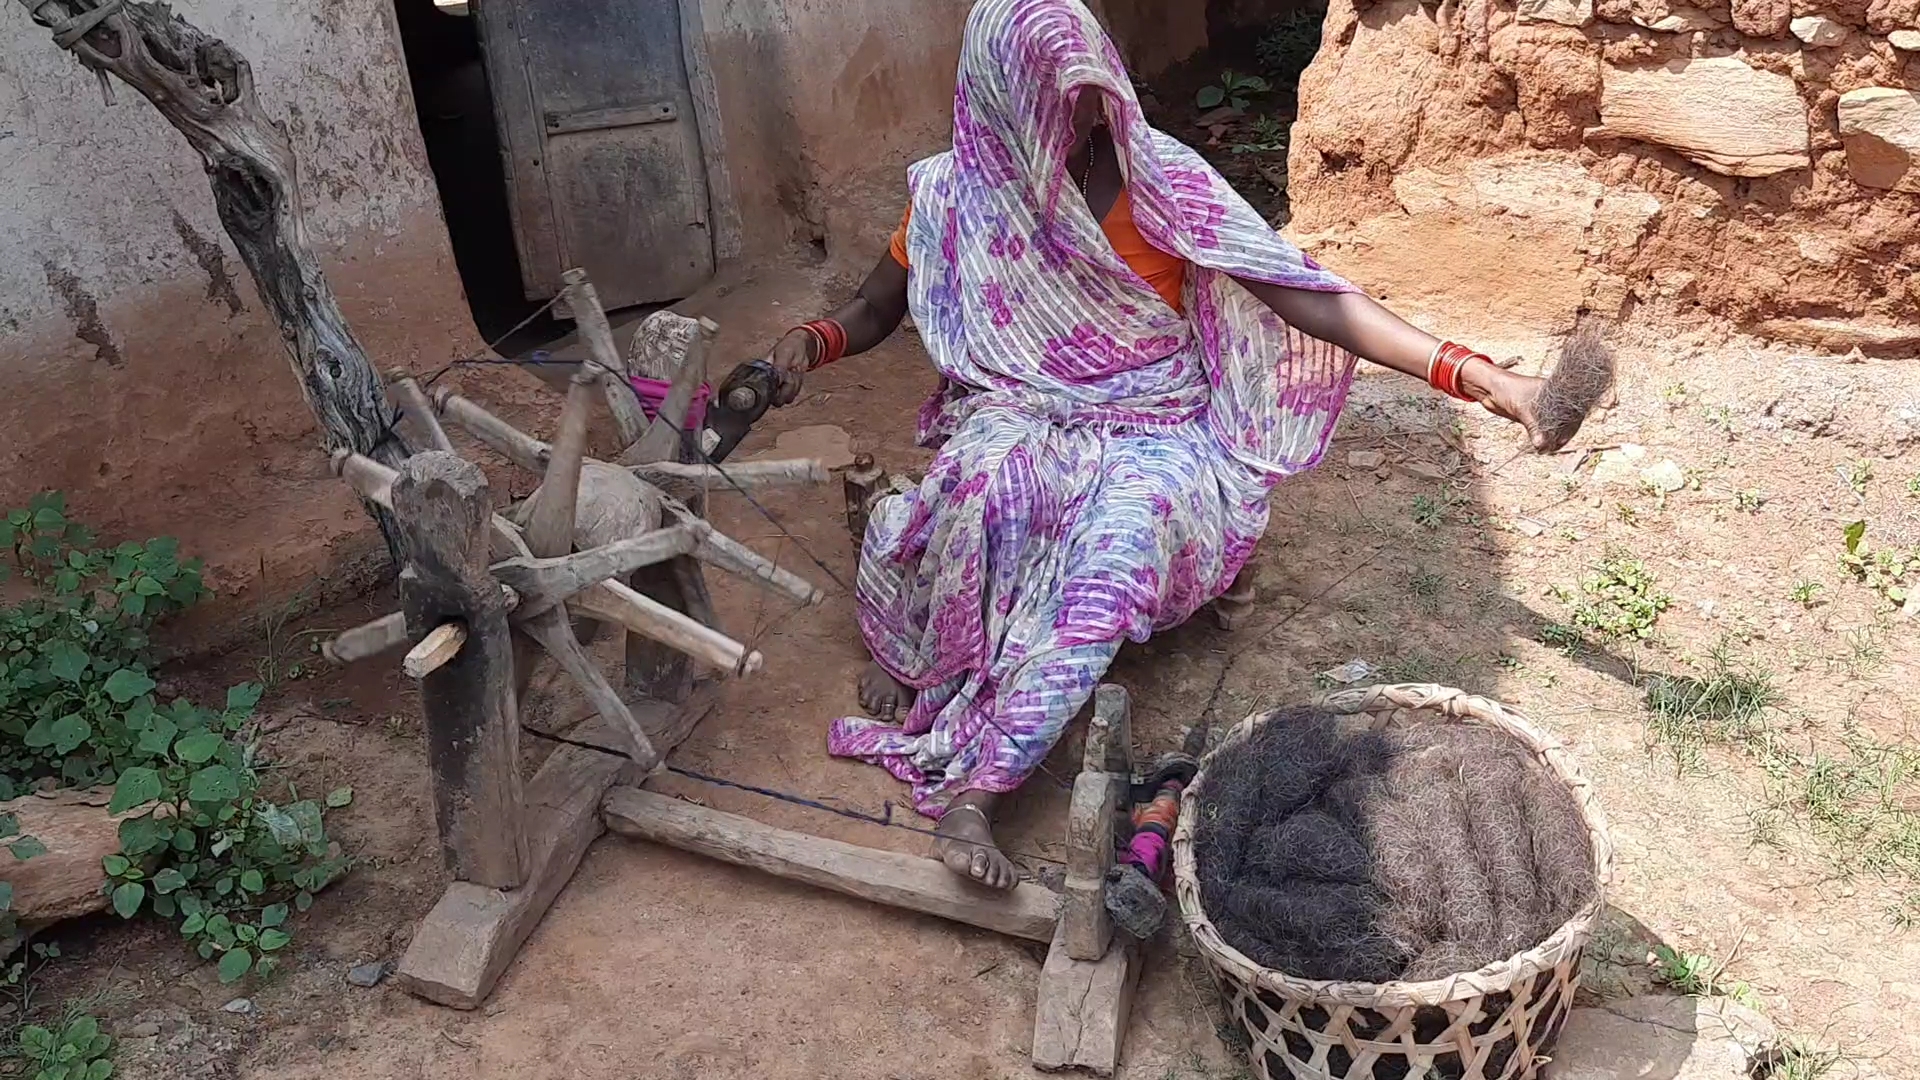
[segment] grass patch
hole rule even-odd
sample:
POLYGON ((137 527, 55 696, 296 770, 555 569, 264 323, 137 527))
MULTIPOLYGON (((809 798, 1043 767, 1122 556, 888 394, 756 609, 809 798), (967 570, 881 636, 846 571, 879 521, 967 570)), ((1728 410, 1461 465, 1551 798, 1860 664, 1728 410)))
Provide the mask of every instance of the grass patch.
POLYGON ((1769 713, 1783 701, 1769 669, 1734 659, 1729 645, 1723 641, 1712 650, 1701 674, 1655 674, 1645 678, 1645 704, 1649 714, 1649 731, 1657 742, 1668 748, 1685 771, 1698 771, 1702 749, 1710 745, 1735 745, 1760 750, 1764 757, 1772 752, 1769 713))

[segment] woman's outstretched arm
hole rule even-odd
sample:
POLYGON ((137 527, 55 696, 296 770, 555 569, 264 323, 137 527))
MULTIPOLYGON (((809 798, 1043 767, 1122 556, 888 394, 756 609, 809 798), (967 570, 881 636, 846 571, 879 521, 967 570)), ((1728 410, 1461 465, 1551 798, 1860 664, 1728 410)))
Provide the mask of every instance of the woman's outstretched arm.
MULTIPOLYGON (((844 329, 846 337, 845 355, 856 355, 877 346, 899 327, 907 311, 908 270, 889 254, 884 254, 870 273, 853 300, 828 316, 844 329)), ((769 355, 769 360, 781 379, 774 403, 785 406, 798 395, 804 374, 817 364, 819 341, 815 336, 796 327, 782 337, 769 355)))
MULTIPOLYGON (((1439 339, 1411 325, 1363 293, 1327 293, 1236 279, 1289 325, 1309 335, 1338 346, 1366 360, 1426 382, 1439 339)), ((1496 415, 1525 426, 1536 449, 1545 451, 1559 449, 1538 424, 1536 404, 1543 380, 1513 373, 1488 362, 1469 362, 1459 370, 1459 388, 1464 394, 1496 415)))

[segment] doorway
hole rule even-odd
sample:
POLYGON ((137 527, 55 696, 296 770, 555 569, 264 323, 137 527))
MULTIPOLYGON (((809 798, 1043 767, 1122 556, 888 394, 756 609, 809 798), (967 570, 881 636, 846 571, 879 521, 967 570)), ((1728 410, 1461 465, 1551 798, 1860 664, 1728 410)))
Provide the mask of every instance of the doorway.
MULTIPOLYGON (((539 309, 543 302, 527 299, 516 246, 492 96, 475 22, 466 3, 430 0, 394 0, 400 34, 429 163, 437 186, 455 260, 476 328, 491 342, 539 309)), ((541 327, 534 337, 551 337, 558 324, 541 327)))

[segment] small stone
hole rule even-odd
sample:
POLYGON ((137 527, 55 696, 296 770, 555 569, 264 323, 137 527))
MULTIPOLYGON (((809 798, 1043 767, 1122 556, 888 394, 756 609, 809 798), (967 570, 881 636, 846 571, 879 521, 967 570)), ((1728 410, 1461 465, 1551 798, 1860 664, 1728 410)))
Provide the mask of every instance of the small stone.
POLYGON ((1840 96, 1837 112, 1849 173, 1855 182, 1866 187, 1920 193, 1920 103, 1920 94, 1906 89, 1874 86, 1852 90, 1840 96))
POLYGON ((1524 517, 1516 517, 1513 522, 1514 527, 1517 531, 1530 538, 1536 538, 1544 534, 1546 527, 1543 523, 1524 517))
POLYGON ((231 1000, 222 1007, 222 1011, 231 1014, 245 1016, 254 1014, 255 1008, 254 1004, 250 999, 242 997, 231 1000))
POLYGON ((1806 45, 1813 48, 1825 48, 1839 45, 1847 37, 1848 31, 1844 25, 1828 17, 1817 15, 1810 15, 1793 19, 1790 24, 1791 33, 1806 45))
POLYGON ((1670 493, 1679 491, 1686 486, 1687 481, 1684 469, 1671 459, 1663 459, 1655 464, 1641 471, 1641 479, 1647 485, 1663 493, 1670 493))
POLYGON ((1920 30, 1898 30, 1888 34, 1888 41, 1896 49, 1909 52, 1920 52, 1920 30))
POLYGON ((1585 27, 1594 21, 1594 0, 1518 0, 1516 7, 1518 22, 1549 22, 1574 27, 1585 27))
POLYGON ((1354 469, 1370 470, 1380 467, 1385 461, 1384 453, 1377 451, 1350 451, 1347 456, 1347 464, 1354 469))
POLYGON ((136 1024, 126 1030, 124 1037, 129 1038, 144 1038, 157 1037, 161 1030, 161 1026, 158 1022, 149 1021, 136 1024))
POLYGON ((1444 482, 1450 479, 1450 474, 1438 465, 1422 461, 1409 461, 1401 464, 1400 468, 1409 475, 1419 479, 1435 482, 1444 482))
POLYGON ((384 960, 354 966, 347 972, 347 981, 356 987, 369 988, 378 985, 388 973, 388 966, 384 960))

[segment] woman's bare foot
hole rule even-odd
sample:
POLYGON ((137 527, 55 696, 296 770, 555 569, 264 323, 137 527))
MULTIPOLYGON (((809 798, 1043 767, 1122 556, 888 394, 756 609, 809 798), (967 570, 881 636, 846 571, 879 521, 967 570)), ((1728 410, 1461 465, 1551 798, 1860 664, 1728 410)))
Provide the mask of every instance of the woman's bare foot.
POLYGON ((916 696, 914 691, 896 679, 877 662, 870 662, 858 680, 858 698, 861 706, 870 717, 891 721, 911 708, 916 696))
POLYGON ((996 890, 1010 890, 1018 881, 1018 870, 996 846, 991 830, 989 817, 995 797, 987 793, 971 791, 956 798, 940 821, 937 831, 941 837, 936 846, 936 852, 950 871, 996 890))

